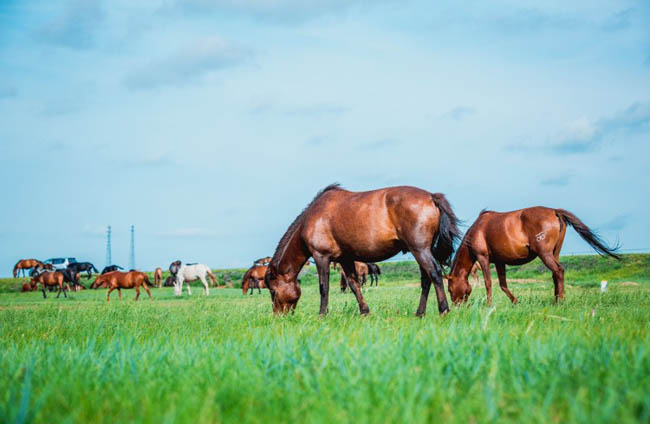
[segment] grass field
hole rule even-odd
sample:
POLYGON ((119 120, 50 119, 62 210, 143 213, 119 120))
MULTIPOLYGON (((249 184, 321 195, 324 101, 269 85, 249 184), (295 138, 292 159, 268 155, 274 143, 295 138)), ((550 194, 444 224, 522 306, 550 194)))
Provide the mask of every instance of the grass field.
POLYGON ((509 270, 513 291, 522 303, 512 306, 495 284, 493 308, 486 307, 484 288, 475 289, 467 307, 454 307, 449 315, 439 318, 433 293, 429 301, 429 314, 421 320, 413 316, 420 293, 410 263, 385 264, 381 286, 364 291, 372 315, 359 318, 355 298, 332 287, 330 314, 320 320, 317 315, 319 298, 311 270, 303 277, 304 291, 295 316, 272 317, 269 294, 242 296, 240 289, 213 289, 209 298, 201 297, 198 286, 192 297, 173 298, 171 289, 153 289, 153 302, 144 295, 135 304, 133 291, 124 291, 124 300, 105 303, 105 290, 76 293, 67 299, 43 298, 40 292, 15 293, 16 281, 0 281, 0 404, 0 422, 331 422, 550 422, 650 422, 650 306, 649 255, 627 255, 622 265, 593 257, 562 258, 567 266, 566 302, 554 305, 550 278, 532 265, 509 270), (603 277, 612 282, 604 294, 596 286, 603 277))

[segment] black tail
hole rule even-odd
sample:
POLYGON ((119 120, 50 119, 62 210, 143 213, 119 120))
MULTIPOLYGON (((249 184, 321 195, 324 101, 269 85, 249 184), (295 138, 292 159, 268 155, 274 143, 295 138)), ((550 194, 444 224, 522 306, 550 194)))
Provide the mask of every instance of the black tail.
POLYGON ((579 235, 601 255, 607 255, 619 260, 621 259, 620 255, 614 253, 620 248, 619 244, 612 248, 608 247, 603 240, 577 217, 569 211, 562 209, 555 209, 557 215, 564 220, 567 225, 571 225, 579 235))
POLYGON ((431 195, 433 200, 440 211, 440 218, 438 234, 433 244, 432 249, 433 254, 440 264, 450 266, 450 260, 454 250, 454 246, 457 240, 460 236, 460 232, 457 225, 458 220, 445 196, 441 193, 436 193, 431 195))

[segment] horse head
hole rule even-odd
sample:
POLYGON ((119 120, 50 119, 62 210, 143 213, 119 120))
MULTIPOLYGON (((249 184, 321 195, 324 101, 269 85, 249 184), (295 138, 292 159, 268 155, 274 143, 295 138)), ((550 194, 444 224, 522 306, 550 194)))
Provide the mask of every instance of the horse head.
POLYGON ((290 311, 294 311, 301 295, 301 290, 297 278, 297 274, 293 273, 279 273, 274 265, 269 265, 264 278, 265 285, 268 287, 271 294, 273 305, 273 312, 277 314, 285 313, 290 311))

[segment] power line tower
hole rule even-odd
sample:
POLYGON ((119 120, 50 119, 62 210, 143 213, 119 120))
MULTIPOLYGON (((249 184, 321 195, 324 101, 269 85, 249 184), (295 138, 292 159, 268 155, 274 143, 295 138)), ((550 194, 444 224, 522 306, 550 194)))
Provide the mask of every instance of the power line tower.
POLYGON ((130 245, 130 254, 129 265, 129 269, 136 269, 135 260, 134 236, 134 225, 131 225, 131 229, 130 234, 131 232, 130 245))
POLYGON ((106 254, 106 265, 104 266, 108 266, 112 264, 111 251, 111 228, 110 224, 107 228, 107 233, 106 254))

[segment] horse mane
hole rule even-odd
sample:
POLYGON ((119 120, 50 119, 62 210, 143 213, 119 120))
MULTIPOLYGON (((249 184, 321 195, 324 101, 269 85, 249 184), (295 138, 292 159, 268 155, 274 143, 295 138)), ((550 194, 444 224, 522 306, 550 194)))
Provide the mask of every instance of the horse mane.
POLYGON ((296 231, 302 224, 304 222, 305 214, 314 203, 327 192, 334 190, 342 190, 342 189, 339 183, 333 183, 318 192, 312 200, 301 212, 290 225, 281 239, 278 244, 275 251, 270 264, 272 267, 277 269, 279 262, 283 255, 292 237, 296 231))

